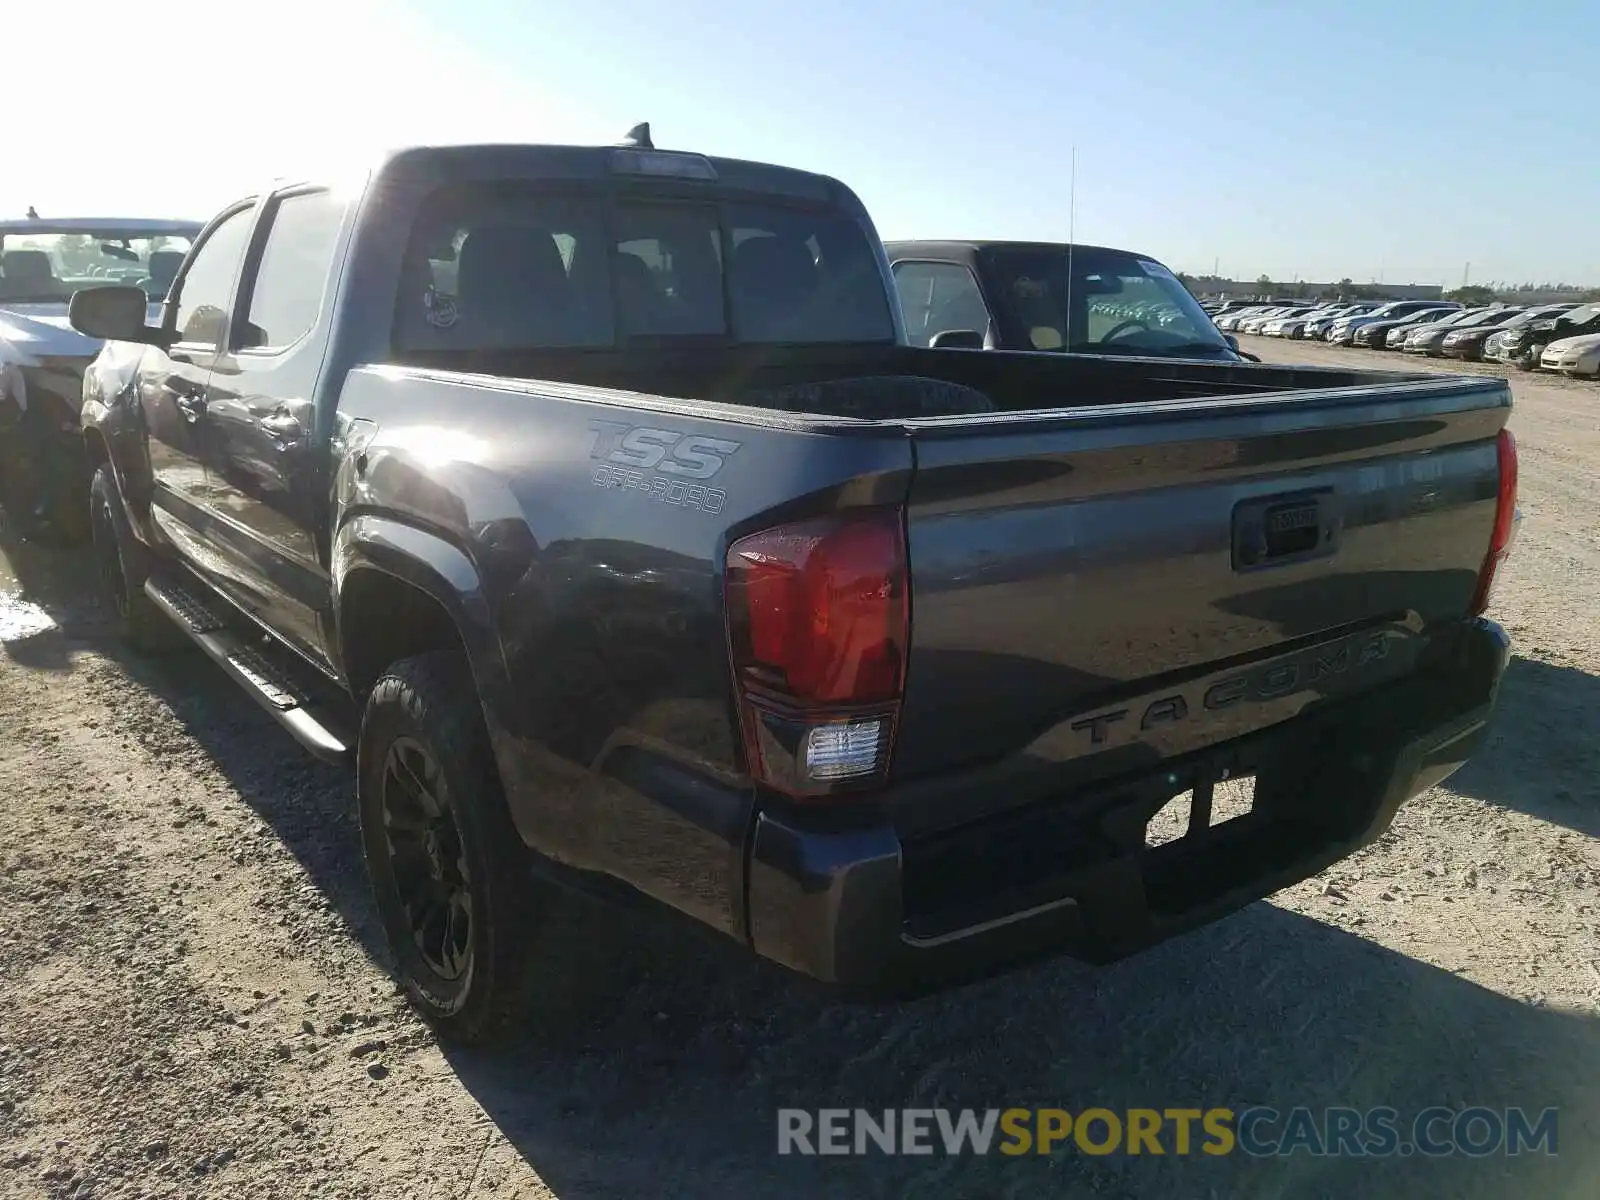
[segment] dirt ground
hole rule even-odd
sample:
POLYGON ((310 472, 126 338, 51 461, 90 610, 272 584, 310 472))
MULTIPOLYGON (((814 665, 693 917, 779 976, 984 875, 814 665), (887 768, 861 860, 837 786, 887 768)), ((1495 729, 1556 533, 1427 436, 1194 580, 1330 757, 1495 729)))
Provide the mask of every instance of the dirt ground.
MULTIPOLYGON (((1495 607, 1517 642, 1492 746, 1454 780, 1410 804, 1382 842, 1319 877, 1200 932, 1105 970, 1056 962, 900 1008, 840 1006, 713 943, 573 902, 553 998, 573 998, 542 1040, 499 1056, 442 1049, 393 994, 360 863, 347 776, 309 761, 202 658, 139 661, 107 638, 82 559, 8 541, 12 598, 0 614, 0 1197, 741 1197, 1318 1196, 1589 1197, 1600 1174, 1600 628, 1600 385, 1515 377, 1526 521, 1495 607), (777 1107, 1241 1107, 1293 1105, 1559 1107, 1559 1155, 1512 1158, 1091 1157, 1069 1147, 1050 1157, 799 1159, 775 1155, 777 1107)), ((1251 348, 1271 359, 1390 365, 1378 354, 1263 341, 1251 348)))

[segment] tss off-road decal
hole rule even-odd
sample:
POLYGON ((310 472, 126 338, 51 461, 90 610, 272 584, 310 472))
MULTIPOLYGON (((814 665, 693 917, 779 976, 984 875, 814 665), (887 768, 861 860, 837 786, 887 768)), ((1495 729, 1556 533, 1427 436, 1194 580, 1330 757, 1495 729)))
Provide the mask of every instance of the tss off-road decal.
POLYGON ((704 484, 723 468, 726 458, 740 448, 740 442, 618 422, 592 421, 589 426, 592 436, 590 457, 602 463, 593 472, 593 483, 603 488, 622 488, 646 493, 663 502, 714 514, 720 512, 726 499, 725 491, 704 484))

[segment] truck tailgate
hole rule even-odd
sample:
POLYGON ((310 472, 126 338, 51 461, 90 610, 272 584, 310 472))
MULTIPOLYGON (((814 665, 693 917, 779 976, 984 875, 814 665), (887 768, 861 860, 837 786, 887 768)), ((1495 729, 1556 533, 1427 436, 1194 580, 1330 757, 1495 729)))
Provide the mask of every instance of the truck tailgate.
POLYGON ((1503 380, 1453 377, 1369 387, 913 423, 916 467, 906 513, 913 602, 906 693, 893 771, 898 781, 1006 761, 1073 766, 1088 776, 1108 774, 1233 738, 1294 715, 1321 698, 1374 684, 1403 671, 1430 622, 1461 617, 1469 607, 1496 517, 1497 434, 1509 417, 1510 394, 1503 380))

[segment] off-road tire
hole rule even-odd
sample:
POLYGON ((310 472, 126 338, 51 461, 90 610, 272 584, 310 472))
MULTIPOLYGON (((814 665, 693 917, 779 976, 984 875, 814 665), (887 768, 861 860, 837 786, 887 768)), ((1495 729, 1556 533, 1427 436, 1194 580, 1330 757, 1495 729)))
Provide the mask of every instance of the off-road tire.
POLYGON ((151 555, 133 535, 110 463, 102 463, 96 470, 89 489, 88 520, 104 598, 119 637, 134 648, 149 653, 166 653, 189 645, 187 637, 144 593, 144 585, 151 572, 151 555))
POLYGON ((537 960, 539 935, 550 903, 549 885, 533 879, 527 853, 511 820, 469 669, 459 653, 435 652, 393 663, 376 682, 365 705, 358 745, 357 794, 364 853, 377 908, 393 956, 396 973, 412 1003, 445 1039, 467 1045, 508 1041, 521 1034, 537 960), (383 791, 390 753, 400 739, 426 750, 443 782, 437 798, 453 815, 471 904, 468 966, 460 979, 451 981, 426 962, 402 900, 385 825, 383 791))

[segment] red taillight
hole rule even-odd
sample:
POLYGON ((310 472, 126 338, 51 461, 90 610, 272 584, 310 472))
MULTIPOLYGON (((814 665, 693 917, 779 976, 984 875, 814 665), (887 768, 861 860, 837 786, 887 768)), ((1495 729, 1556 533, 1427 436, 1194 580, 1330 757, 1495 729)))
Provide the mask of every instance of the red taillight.
POLYGON ((1497 442, 1498 484, 1495 519, 1489 547, 1482 565, 1471 609, 1473 615, 1482 614, 1487 608, 1498 571, 1508 554, 1515 534, 1517 515, 1518 457, 1515 439, 1510 430, 1501 430, 1497 442))
POLYGON ((908 623, 908 575, 903 524, 899 509, 869 509, 789 524, 749 535, 730 546, 726 564, 726 598, 731 652, 751 772, 764 782, 795 795, 817 795, 881 781, 886 774, 904 678, 908 623))

